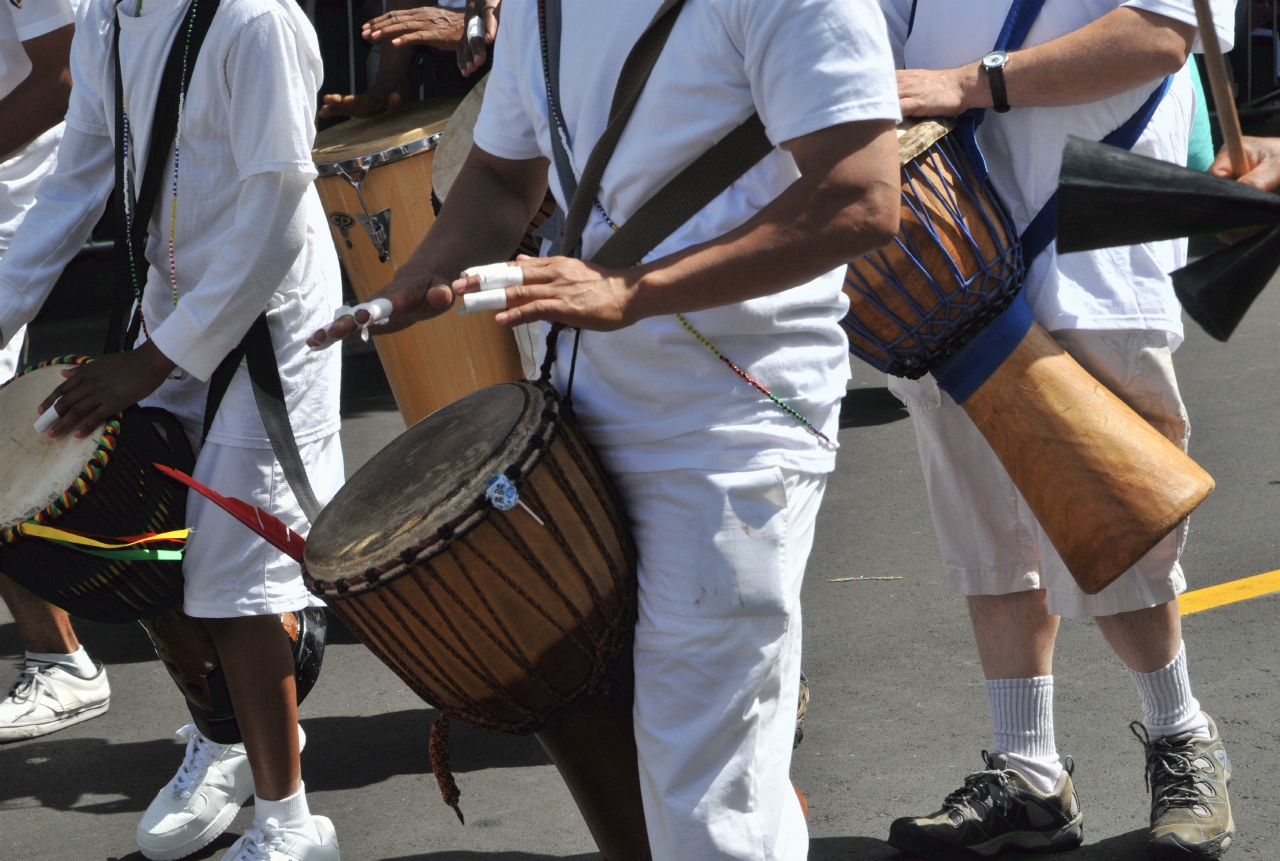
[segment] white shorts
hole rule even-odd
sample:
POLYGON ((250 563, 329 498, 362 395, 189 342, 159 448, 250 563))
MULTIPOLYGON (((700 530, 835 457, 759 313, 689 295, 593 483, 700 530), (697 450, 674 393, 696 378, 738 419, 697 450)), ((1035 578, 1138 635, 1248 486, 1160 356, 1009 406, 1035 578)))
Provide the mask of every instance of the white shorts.
POLYGON ((17 371, 26 330, 23 326, 13 337, 8 344, 0 347, 0 384, 6 383, 17 371))
MULTIPOLYGON (((911 381, 890 377, 889 389, 907 404, 914 424, 933 520, 950 589, 962 595, 995 595, 1045 589, 1050 613, 1072 618, 1103 616, 1157 606, 1174 600, 1186 587, 1179 559, 1187 531, 1186 521, 1109 587, 1093 597, 1082 593, 988 444, 962 409, 936 385, 932 377, 911 381)), ((1159 330, 1058 330, 1050 334, 1086 370, 1176 444, 1186 448, 1189 432, 1188 418, 1178 390, 1167 333, 1159 330)))
MULTIPOLYGON (((187 525, 193 530, 184 557, 184 612, 199 619, 265 615, 299 610, 319 602, 305 588, 298 563, 272 547, 224 511, 192 490, 187 493, 187 525)), ((193 477, 219 493, 246 501, 275 515, 305 537, 310 527, 271 450, 206 443, 199 451, 193 477)), ((338 432, 299 448, 316 496, 322 505, 328 502, 344 484, 344 463, 338 432)))
POLYGON ((633 714, 645 813, 653 860, 736 859, 755 861, 802 861, 807 856, 808 831, 789 776, 799 688, 801 641, 800 590, 827 477, 772 468, 732 473, 687 470, 614 474, 614 481, 624 501, 638 549, 639 612, 634 651, 636 695, 633 714))

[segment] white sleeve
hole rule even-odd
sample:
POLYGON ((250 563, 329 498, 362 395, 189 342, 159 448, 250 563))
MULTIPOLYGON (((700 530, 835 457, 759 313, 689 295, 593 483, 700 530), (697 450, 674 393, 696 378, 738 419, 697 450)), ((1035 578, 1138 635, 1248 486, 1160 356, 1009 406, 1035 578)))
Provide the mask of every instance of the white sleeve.
POLYGON ((237 203, 234 226, 217 257, 193 290, 182 297, 171 314, 150 332, 150 338, 169 360, 201 380, 207 380, 227 353, 235 348, 279 287, 305 245, 307 226, 303 199, 311 182, 311 175, 298 172, 255 173, 244 181, 237 203))
POLYGON ((726 29, 742 56, 757 111, 774 145, 843 123, 885 119, 898 122, 901 118, 894 64, 885 18, 875 0, 736 0, 718 3, 726 29))
POLYGON ((0 258, 0 343, 36 316, 62 272, 89 236, 105 208, 114 183, 114 147, 110 137, 89 134, 67 127, 58 152, 57 168, 40 184, 36 201, 17 230, 8 250, 0 258))
POLYGON ((886 21, 890 43, 896 67, 900 69, 904 67, 904 53, 905 43, 909 36, 915 4, 915 0, 878 0, 886 21))
MULTIPOLYGON (((529 0, 505 0, 501 10, 502 20, 493 49, 493 66, 488 75, 481 109, 473 134, 474 143, 481 149, 497 157, 515 161, 533 159, 544 155, 540 148, 536 129, 525 103, 525 87, 536 70, 536 86, 545 101, 545 87, 540 55, 536 66, 526 50, 526 44, 538 44, 538 24, 535 4, 529 0)), ((569 74, 568 69, 562 66, 562 74, 569 74)))
POLYGON ((61 28, 75 23, 75 11, 69 0, 28 0, 28 2, 11 2, 9 11, 12 16, 15 30, 19 41, 27 41, 61 28))
MULTIPOLYGON (((1122 5, 1161 15, 1188 24, 1197 25, 1198 21, 1195 11, 1193 0, 1129 0, 1122 5)), ((1237 0, 1210 0, 1214 22, 1223 52, 1232 50, 1234 43, 1237 0)), ((1204 48, 1198 35, 1192 49, 1192 53, 1202 53, 1204 48)))

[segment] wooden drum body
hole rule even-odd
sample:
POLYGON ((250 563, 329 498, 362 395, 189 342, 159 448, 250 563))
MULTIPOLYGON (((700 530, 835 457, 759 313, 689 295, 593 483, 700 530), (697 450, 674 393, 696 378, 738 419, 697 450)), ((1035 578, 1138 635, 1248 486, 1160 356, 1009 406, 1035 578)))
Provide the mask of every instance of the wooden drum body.
POLYGON ((845 284, 852 310, 844 323, 853 353, 887 373, 915 379, 931 371, 980 429, 1083 592, 1095 595, 1126 571, 1172 531, 1213 490, 1213 479, 1180 449, 1090 375, 1035 322, 1022 294, 1023 262, 1010 218, 966 161, 959 142, 944 140, 950 126, 929 121, 908 128, 899 136, 903 179, 902 229, 894 244, 850 264, 845 284))
MULTIPOLYGON (((319 174, 316 183, 339 254, 358 297, 363 301, 390 282, 396 270, 408 260, 436 220, 431 198, 434 151, 458 99, 426 101, 394 114, 343 123, 319 133, 313 153, 319 174)), ((495 325, 490 314, 463 316, 449 313, 394 334, 373 337, 405 423, 410 425, 443 406, 488 385, 522 379, 523 373, 514 337, 495 325)))

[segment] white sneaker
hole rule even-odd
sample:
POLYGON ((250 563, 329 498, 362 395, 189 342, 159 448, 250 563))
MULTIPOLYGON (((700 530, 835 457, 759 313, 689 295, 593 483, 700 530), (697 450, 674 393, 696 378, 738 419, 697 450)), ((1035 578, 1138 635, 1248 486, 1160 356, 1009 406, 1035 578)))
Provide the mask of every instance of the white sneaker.
POLYGON ((82 678, 61 665, 27 660, 19 677, 0 704, 0 743, 10 742, 42 736, 91 719, 105 713, 109 708, 110 690, 105 669, 100 663, 96 675, 88 679, 82 678))
MULTIPOLYGON (((242 806, 254 792, 254 780, 244 745, 221 745, 206 739, 192 724, 179 729, 175 735, 188 742, 184 760, 175 776, 153 799, 137 828, 136 839, 143 856, 154 861, 175 861, 197 852, 214 840, 228 828, 242 806)), ((305 745, 305 734, 299 725, 300 748, 305 745)))
POLYGON ((282 829, 274 818, 255 824, 229 849, 220 861, 340 861, 340 852, 335 830, 330 820, 322 816, 312 816, 313 821, 322 842, 318 845, 300 834, 282 829))

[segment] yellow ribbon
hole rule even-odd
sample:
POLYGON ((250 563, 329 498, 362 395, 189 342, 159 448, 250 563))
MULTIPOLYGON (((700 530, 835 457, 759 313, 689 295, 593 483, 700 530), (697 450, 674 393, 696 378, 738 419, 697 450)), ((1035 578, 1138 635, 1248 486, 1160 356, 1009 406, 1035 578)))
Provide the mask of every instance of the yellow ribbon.
POLYGON ((108 543, 73 532, 23 521, 18 528, 21 533, 28 536, 83 546, 112 550, 126 548, 149 543, 183 541, 189 537, 191 529, 176 530, 125 542, 108 543))

